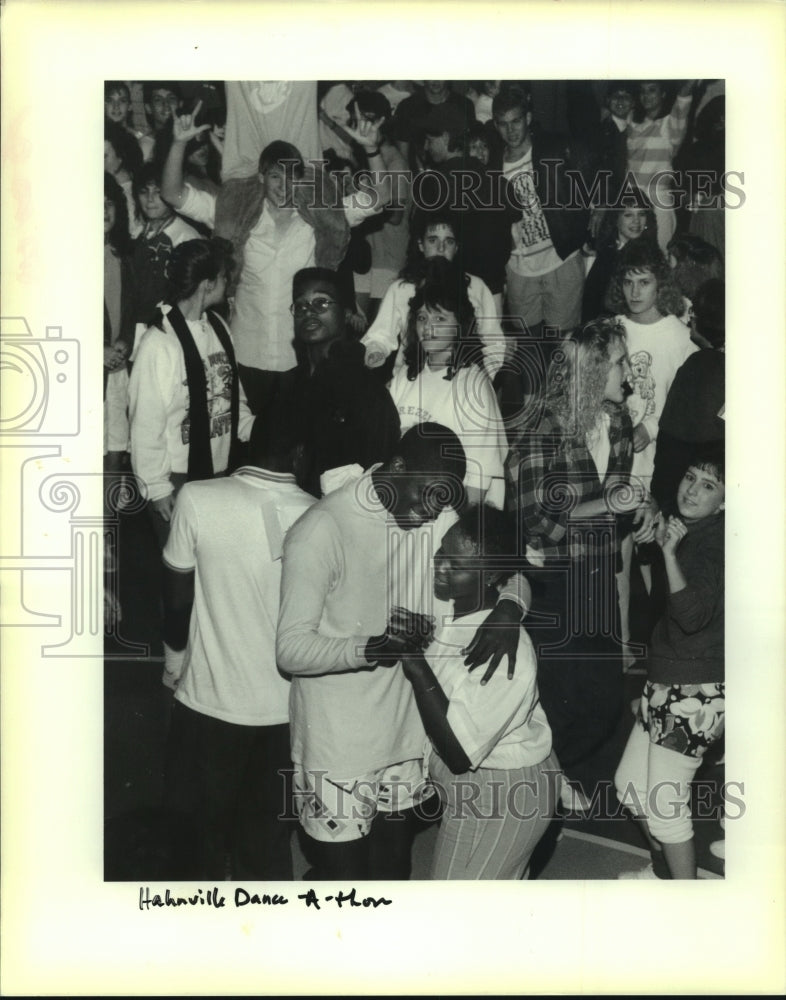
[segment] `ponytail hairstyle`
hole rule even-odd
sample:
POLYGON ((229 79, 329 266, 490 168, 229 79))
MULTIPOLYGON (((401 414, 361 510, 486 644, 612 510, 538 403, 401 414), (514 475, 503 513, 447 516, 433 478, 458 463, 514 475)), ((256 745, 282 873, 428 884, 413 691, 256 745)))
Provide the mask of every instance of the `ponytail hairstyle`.
POLYGON ((173 249, 167 265, 167 290, 165 301, 172 305, 189 298, 196 292, 199 285, 203 280, 216 280, 222 273, 230 280, 234 265, 231 242, 218 236, 211 239, 196 239, 183 242, 173 249))

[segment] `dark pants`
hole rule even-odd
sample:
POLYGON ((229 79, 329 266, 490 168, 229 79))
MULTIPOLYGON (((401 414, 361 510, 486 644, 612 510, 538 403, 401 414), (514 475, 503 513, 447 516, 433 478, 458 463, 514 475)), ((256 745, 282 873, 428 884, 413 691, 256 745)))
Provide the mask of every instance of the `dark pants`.
POLYGON ((622 711, 624 692, 618 603, 612 559, 602 561, 593 571, 582 561, 572 564, 569 574, 549 573, 537 574, 533 579, 533 605, 526 624, 537 654, 537 674, 540 700, 552 730, 553 746, 561 765, 568 770, 594 753, 614 732, 622 711), (537 614, 554 616, 554 625, 537 625, 537 614))
POLYGON ((410 809, 397 813, 378 813, 367 836, 350 842, 330 843, 318 841, 301 831, 304 853, 313 867, 306 877, 311 880, 342 882, 355 882, 363 880, 408 880, 411 872, 411 850, 417 823, 416 810, 410 809))
POLYGON ((195 880, 224 879, 226 875, 226 854, 230 852, 233 880, 292 880, 293 874, 290 840, 295 824, 292 808, 290 737, 288 725, 254 726, 236 725, 193 711, 177 700, 173 704, 167 755, 166 776, 167 805, 178 813, 192 816, 196 841, 195 880))

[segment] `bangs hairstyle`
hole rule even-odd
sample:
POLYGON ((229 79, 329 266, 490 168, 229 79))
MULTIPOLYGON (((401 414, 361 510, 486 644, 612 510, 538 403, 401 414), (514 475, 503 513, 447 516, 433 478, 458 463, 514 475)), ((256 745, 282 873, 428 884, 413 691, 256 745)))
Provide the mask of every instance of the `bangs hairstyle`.
POLYGON ((607 208, 604 212, 596 241, 596 249, 601 250, 612 250, 616 248, 618 233, 618 221, 626 209, 635 208, 644 210, 646 227, 643 233, 638 238, 657 246, 657 224, 653 208, 645 193, 638 188, 629 188, 621 200, 619 207, 607 208))
POLYGON ((405 263, 399 274, 399 279, 417 284, 422 279, 425 259, 424 254, 419 245, 424 238, 428 228, 443 225, 450 227, 456 240, 460 244, 459 224, 457 219, 451 211, 447 209, 426 210, 414 208, 410 222, 410 232, 405 263))
POLYGON ((459 514, 457 520, 449 530, 458 532, 471 544, 480 562, 480 567, 486 576, 495 576, 494 584, 498 587, 508 580, 519 568, 509 562, 518 555, 518 530, 515 516, 509 512, 503 511, 485 504, 466 505, 459 514))
POLYGON ((723 442, 707 445, 698 445, 692 454, 686 466, 686 470, 691 467, 713 474, 725 487, 725 448, 723 442))
POLYGON ((231 243, 219 236, 211 239, 196 239, 183 242, 173 249, 167 265, 166 273, 168 284, 166 300, 170 305, 189 298, 195 293, 200 283, 205 279, 213 281, 223 273, 230 281, 234 263, 231 243))
POLYGON ((629 272, 640 274, 647 271, 652 272, 657 284, 656 308, 663 315, 680 315, 684 308, 683 298, 666 259, 657 245, 639 238, 625 245, 620 252, 616 266, 606 294, 604 304, 609 311, 616 314, 627 314, 627 305, 623 290, 623 280, 629 272))
POLYGON ((410 300, 407 327, 404 338, 404 358, 407 368, 407 377, 411 382, 419 375, 426 363, 426 354, 418 336, 416 327, 418 311, 423 307, 448 311, 455 315, 458 326, 453 362, 448 369, 447 378, 451 380, 457 370, 475 364, 483 368, 482 344, 478 336, 475 311, 468 297, 469 278, 462 271, 457 262, 451 262, 441 257, 434 257, 424 262, 423 275, 414 295, 410 300))
POLYGON ((115 220, 113 225, 106 237, 106 241, 118 256, 126 256, 131 250, 131 238, 129 228, 129 221, 128 204, 124 192, 114 177, 106 171, 104 177, 104 197, 113 203, 115 211, 115 220))
POLYGON ((586 433, 594 430, 601 410, 619 405, 605 401, 605 386, 611 366, 610 359, 612 350, 618 346, 626 347, 625 329, 619 321, 611 318, 599 318, 588 323, 565 340, 550 367, 547 382, 545 401, 557 419, 566 438, 582 440, 586 433))

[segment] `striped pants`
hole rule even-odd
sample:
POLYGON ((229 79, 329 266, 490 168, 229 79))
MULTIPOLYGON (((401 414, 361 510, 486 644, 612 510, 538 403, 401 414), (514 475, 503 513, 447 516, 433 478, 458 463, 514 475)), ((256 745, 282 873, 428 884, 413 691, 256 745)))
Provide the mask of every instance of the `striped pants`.
POLYGON ((444 804, 430 875, 433 880, 521 879, 526 872, 533 851, 546 830, 554 814, 560 768, 554 753, 538 765, 507 770, 481 768, 461 775, 453 775, 435 753, 429 761, 430 776, 444 804))

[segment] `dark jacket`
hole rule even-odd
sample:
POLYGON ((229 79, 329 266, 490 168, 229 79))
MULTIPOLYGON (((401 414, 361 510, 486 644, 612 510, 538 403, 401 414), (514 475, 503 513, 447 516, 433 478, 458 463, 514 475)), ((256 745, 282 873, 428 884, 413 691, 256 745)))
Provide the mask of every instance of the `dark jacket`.
POLYGON ((311 374, 307 364, 301 364, 285 376, 285 382, 281 390, 285 406, 294 404, 306 413, 307 440, 306 471, 303 487, 316 496, 321 496, 319 481, 321 474, 329 469, 356 463, 365 470, 375 463, 384 462, 392 457, 400 439, 400 422, 397 409, 379 373, 366 367, 364 362, 365 350, 357 341, 347 340, 334 343, 328 356, 311 374))

